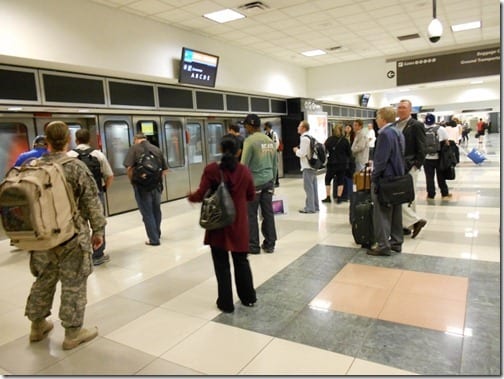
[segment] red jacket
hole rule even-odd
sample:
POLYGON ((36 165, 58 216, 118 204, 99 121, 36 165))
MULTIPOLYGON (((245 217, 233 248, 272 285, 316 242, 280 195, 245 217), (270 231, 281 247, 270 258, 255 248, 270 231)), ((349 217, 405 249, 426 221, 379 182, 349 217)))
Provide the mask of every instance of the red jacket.
MULTIPOLYGON (((242 164, 238 163, 234 172, 223 170, 224 179, 233 200, 236 210, 236 218, 234 223, 224 228, 210 231, 206 231, 204 241, 206 245, 222 248, 228 251, 239 252, 248 252, 249 248, 249 230, 247 202, 253 200, 255 195, 255 189, 252 176, 248 168, 242 164)), ((198 190, 190 194, 188 198, 189 202, 201 202, 206 192, 209 188, 216 188, 221 179, 219 164, 215 162, 207 165, 204 170, 198 190)))

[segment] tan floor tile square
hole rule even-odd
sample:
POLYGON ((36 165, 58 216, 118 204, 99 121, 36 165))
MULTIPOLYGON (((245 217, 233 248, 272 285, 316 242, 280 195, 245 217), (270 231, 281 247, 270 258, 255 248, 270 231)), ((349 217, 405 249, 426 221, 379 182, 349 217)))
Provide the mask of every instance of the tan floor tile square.
POLYGON ((378 318, 383 320, 421 327, 435 330, 444 331, 463 330, 464 325, 466 302, 441 298, 418 294, 399 292, 393 291, 378 318))
POLYGON ((461 301, 465 301, 467 296, 468 282, 468 278, 463 277, 443 275, 421 272, 407 271, 403 271, 403 274, 399 280, 397 285, 394 290, 398 292, 424 295, 439 298, 455 300, 461 301))
POLYGON ((353 264, 349 263, 334 277, 333 281, 337 282, 362 285, 381 289, 391 289, 398 281, 402 273, 401 270, 357 264, 353 264))
POLYGON ((312 307, 331 309, 337 311, 355 314, 372 318, 376 318, 382 309, 391 289, 383 289, 360 285, 346 283, 332 282, 322 290, 310 304, 312 307))

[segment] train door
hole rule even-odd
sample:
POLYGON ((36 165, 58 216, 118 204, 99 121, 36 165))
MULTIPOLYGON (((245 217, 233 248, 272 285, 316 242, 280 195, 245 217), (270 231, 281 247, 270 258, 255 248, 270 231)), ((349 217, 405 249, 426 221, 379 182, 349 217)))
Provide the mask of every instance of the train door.
POLYGON ((189 180, 189 175, 188 162, 186 152, 186 135, 183 124, 183 119, 179 118, 162 118, 161 126, 164 143, 164 151, 169 169, 168 173, 165 177, 165 187, 167 191, 168 200, 178 199, 186 196, 190 189, 189 180))
POLYGON ((106 194, 108 214, 112 215, 136 209, 137 207, 133 189, 127 176, 126 169, 123 164, 125 158, 130 147, 133 142, 133 125, 130 116, 100 115, 99 122, 101 133, 104 137, 103 148, 114 174, 114 181, 110 189, 108 189, 106 194))
POLYGON ((8 115, 5 117, 0 117, 0 180, 4 177, 7 172, 14 164, 20 154, 27 151, 31 150, 33 140, 37 135, 33 119, 30 115, 23 115, 18 117, 8 115))
POLYGON ((206 164, 205 159, 206 151, 204 135, 204 121, 201 119, 187 119, 185 127, 186 135, 187 157, 188 163, 190 191, 194 191, 198 189, 203 170, 206 164))
POLYGON ((207 121, 205 131, 206 139, 205 137, 207 147, 206 158, 207 163, 216 161, 220 161, 222 154, 220 150, 220 142, 223 136, 227 133, 227 128, 225 120, 216 120, 212 119, 207 121))

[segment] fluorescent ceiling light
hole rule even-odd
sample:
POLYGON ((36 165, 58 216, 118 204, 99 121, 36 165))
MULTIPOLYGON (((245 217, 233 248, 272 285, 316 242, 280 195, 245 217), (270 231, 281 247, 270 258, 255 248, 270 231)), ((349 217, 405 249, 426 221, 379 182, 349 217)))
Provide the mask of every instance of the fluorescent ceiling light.
POLYGON ((326 52, 322 50, 318 49, 315 50, 307 51, 301 53, 301 54, 309 57, 322 55, 326 54, 326 52))
POLYGON ((404 89, 399 89, 399 92, 409 92, 410 90, 410 88, 402 88, 404 89))
POLYGON ((237 12, 230 9, 225 9, 223 10, 214 12, 202 15, 205 17, 219 23, 224 23, 243 18, 246 16, 242 14, 237 12))
POLYGON ((481 28, 481 22, 479 21, 473 21, 475 22, 464 23, 462 24, 452 25, 451 28, 453 32, 457 32, 462 31, 474 29, 481 28))
POLYGON ((471 81, 470 84, 482 84, 483 82, 483 80, 474 80, 476 81, 471 81))
POLYGON ((12 107, 8 107, 7 110, 10 111, 20 111, 24 108, 18 106, 14 106, 12 107))

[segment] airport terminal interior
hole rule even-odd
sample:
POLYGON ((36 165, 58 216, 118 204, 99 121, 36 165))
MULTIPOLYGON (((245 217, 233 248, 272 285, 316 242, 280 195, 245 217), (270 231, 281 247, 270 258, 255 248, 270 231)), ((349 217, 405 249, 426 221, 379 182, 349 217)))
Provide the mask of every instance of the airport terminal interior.
MULTIPOLYGON (((478 141, 472 132, 468 144, 460 146, 460 162, 456 169, 456 179, 448 182, 452 198, 444 201, 439 195, 427 203, 424 172, 420 172, 417 190, 417 213, 428 222, 417 237, 405 236, 402 253, 389 256, 369 256, 364 249, 354 243, 348 218, 348 203, 321 203, 319 214, 301 214, 305 196, 301 179, 297 177, 281 178, 274 195, 283 202, 285 212, 275 216, 278 236, 276 248, 273 254, 249 255, 258 299, 254 307, 242 307, 235 293, 235 312, 222 314, 215 305, 217 291, 209 247, 202 244, 204 232, 198 225, 199 207, 183 199, 164 203, 161 246, 146 246, 144 228, 138 210, 108 217, 106 252, 112 260, 95 268, 88 281, 88 302, 84 325, 99 327, 99 337, 70 351, 62 350, 64 331, 58 320, 59 288, 56 295, 51 317, 56 326, 42 342, 29 343, 30 323, 24 315, 25 302, 33 280, 28 267, 28 253, 10 246, 7 239, 0 241, 0 274, 3 284, 0 289, 0 374, 9 375, 445 375, 501 375, 500 220, 500 133, 491 133, 478 141), (477 166, 465 156, 473 148, 480 150, 488 158, 477 166)), ((319 199, 325 198, 323 172, 318 175, 319 199)))

